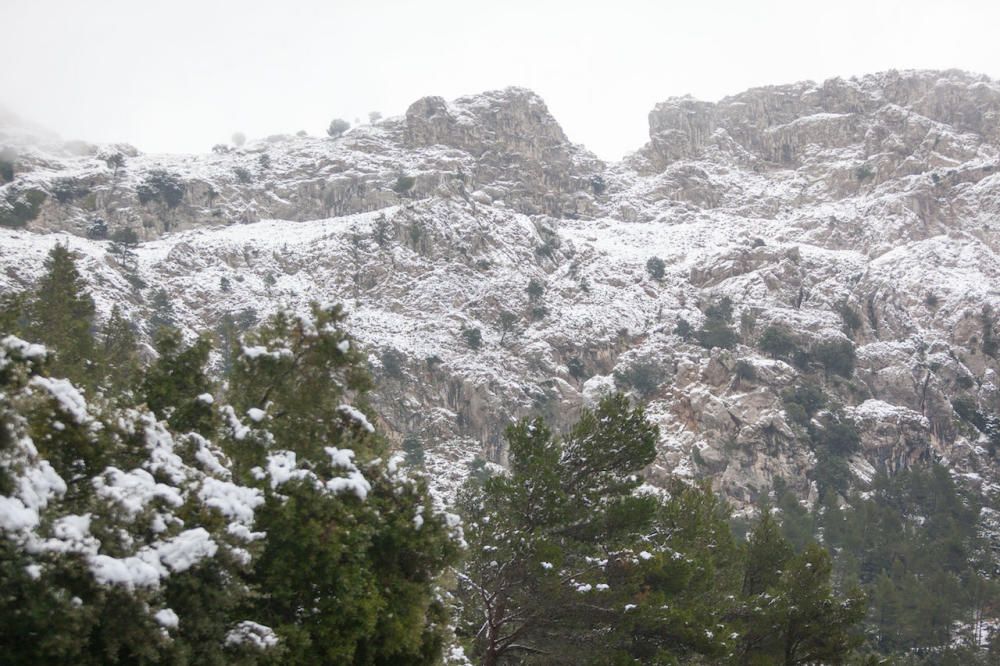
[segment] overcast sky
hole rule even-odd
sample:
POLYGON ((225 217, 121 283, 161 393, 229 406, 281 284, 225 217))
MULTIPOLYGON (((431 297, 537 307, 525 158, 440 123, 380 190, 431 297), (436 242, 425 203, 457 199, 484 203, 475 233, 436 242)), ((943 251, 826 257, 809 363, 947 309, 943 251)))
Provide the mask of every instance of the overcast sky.
POLYGON ((893 68, 962 68, 1000 78, 1000 1, 994 0, 787 0, 629 0, 589 1, 453 0, 389 1, 247 0, 0 0, 0 34, 5 58, 0 68, 0 105, 67 138, 129 142, 148 152, 202 152, 239 130, 251 137, 301 130, 320 135, 332 117, 366 118, 369 111, 401 115, 410 103, 424 95, 457 96, 510 85, 529 87, 540 93, 573 142, 582 143, 607 160, 637 149, 647 139, 647 113, 657 101, 686 93, 710 101, 758 85, 856 75, 893 68))

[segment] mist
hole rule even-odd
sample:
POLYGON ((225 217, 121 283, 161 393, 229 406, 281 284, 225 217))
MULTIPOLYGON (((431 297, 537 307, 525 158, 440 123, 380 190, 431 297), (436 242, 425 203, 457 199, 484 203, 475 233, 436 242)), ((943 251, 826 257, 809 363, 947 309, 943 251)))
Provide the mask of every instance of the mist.
POLYGON ((69 139, 131 143, 148 152, 203 152, 240 130, 251 138, 302 130, 320 135, 333 117, 365 122, 370 111, 398 116, 417 98, 434 94, 450 98, 514 84, 538 91, 573 142, 584 144, 604 159, 616 159, 642 145, 647 137, 646 115, 657 101, 684 94, 713 101, 753 86, 861 74, 893 68, 958 68, 998 77, 1000 54, 994 39, 1000 8, 997 3, 915 1, 810 3, 800 2, 526 2, 488 3, 447 0, 428 2, 227 2, 180 0, 164 3, 111 0, 88 4, 66 0, 8 0, 0 8, 8 64, 0 69, 0 105, 69 139))

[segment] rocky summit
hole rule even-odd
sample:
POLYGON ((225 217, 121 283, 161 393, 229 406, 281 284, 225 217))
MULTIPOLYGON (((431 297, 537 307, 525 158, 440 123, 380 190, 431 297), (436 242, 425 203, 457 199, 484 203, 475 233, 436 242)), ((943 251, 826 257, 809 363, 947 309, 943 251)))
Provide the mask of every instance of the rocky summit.
POLYGON ((539 96, 518 87, 459 98, 424 97, 399 116, 352 129, 337 138, 281 134, 200 155, 150 155, 129 146, 65 142, 0 113, 0 292, 23 290, 41 275, 46 253, 59 242, 76 250, 102 315, 117 305, 136 321, 170 321, 187 333, 251 325, 280 308, 305 311, 310 301, 345 303, 350 331, 365 345, 377 382, 376 403, 383 433, 423 445, 436 490, 447 497, 478 462, 506 464, 503 431, 514 418, 539 412, 559 427, 574 423, 582 407, 617 389, 644 403, 661 433, 650 482, 675 474, 707 479, 737 507, 750 507, 781 478, 802 497, 815 499, 836 457, 837 484, 863 488, 877 469, 900 470, 920 461, 939 461, 987 495, 996 493, 1000 354, 996 316, 1000 308, 1000 82, 959 71, 892 71, 863 77, 757 88, 713 103, 678 97, 656 105, 649 115, 649 142, 619 163, 606 163, 568 139, 539 96))

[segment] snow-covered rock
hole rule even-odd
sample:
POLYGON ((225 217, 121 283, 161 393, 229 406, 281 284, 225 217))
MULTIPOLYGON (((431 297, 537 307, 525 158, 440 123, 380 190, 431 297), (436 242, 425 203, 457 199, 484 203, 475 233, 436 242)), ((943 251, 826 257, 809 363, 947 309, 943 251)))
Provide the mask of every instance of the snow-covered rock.
POLYGON ((862 459, 852 466, 857 476, 930 458, 993 476, 994 463, 957 418, 950 401, 965 396, 989 414, 1000 410, 996 362, 982 342, 1000 307, 1000 82, 961 72, 906 71, 754 89, 712 104, 683 98, 662 102, 650 114, 650 142, 621 163, 605 164, 568 140, 537 94, 514 88, 447 101, 432 96, 415 102, 403 116, 356 129, 337 139, 285 136, 254 142, 230 153, 192 156, 128 154, 118 170, 102 159, 114 146, 79 154, 50 138, 31 143, 10 129, 0 136, 18 155, 13 182, 0 186, 0 202, 36 189, 47 196, 25 229, 0 231, 0 292, 26 288, 41 274, 45 254, 57 242, 77 250, 102 315, 117 305, 141 322, 149 318, 153 288, 170 294, 175 322, 188 333, 218 325, 227 314, 245 326, 283 307, 304 311, 311 300, 345 303, 353 337, 370 355, 378 383, 374 404, 384 430, 397 440, 417 434, 427 449, 427 466, 441 491, 455 489, 474 454, 504 463, 503 430, 514 418, 541 412, 563 428, 607 390, 633 388, 622 383, 637 366, 652 366, 658 383, 644 396, 661 432, 661 455, 650 472, 653 479, 672 473, 707 475, 736 503, 752 502, 779 475, 807 494, 814 457, 782 412, 781 392, 803 380, 793 364, 767 358, 756 348, 763 330, 779 324, 802 346, 845 337, 844 310, 857 316, 848 333, 857 347, 857 369, 852 380, 819 379, 862 431, 862 459), (681 319, 698 328, 708 304, 729 296, 741 342, 732 350, 706 350, 674 333, 681 319), (130 256, 85 235, 99 217, 111 232, 130 226, 145 240, 130 256), (173 206, 147 189, 161 170, 176 177, 184 193, 173 206), (650 277, 645 264, 653 256, 664 260, 663 278, 650 277))

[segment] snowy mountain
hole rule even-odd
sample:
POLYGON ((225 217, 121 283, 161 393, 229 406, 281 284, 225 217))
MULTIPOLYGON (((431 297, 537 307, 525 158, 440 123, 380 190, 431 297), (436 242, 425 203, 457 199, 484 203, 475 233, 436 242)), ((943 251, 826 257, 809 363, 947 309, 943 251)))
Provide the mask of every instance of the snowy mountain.
MULTIPOLYGON (((996 492, 997 467, 990 439, 1000 437, 993 415, 1000 410, 995 314, 1000 308, 1000 82, 960 72, 910 71, 754 89, 713 104, 680 97, 659 104, 649 113, 650 142, 620 163, 607 164, 568 140, 537 94, 516 87, 447 101, 433 96, 416 101, 403 116, 352 129, 338 138, 280 135, 204 155, 145 155, 130 147, 64 143, 0 113, 0 225, 0 281, 0 293, 26 288, 41 273, 45 253, 58 242, 77 250, 103 315, 117 303, 138 322, 168 316, 188 334, 217 329, 226 314, 246 324, 280 308, 304 310, 311 300, 345 302, 352 332, 370 351, 383 430, 398 440, 419 436, 439 491, 454 490, 476 455, 504 464, 503 431, 514 417, 542 412, 559 425, 573 423, 581 408, 616 386, 645 401, 662 434, 653 479, 675 474, 706 477, 739 507, 751 504, 780 476, 803 496, 816 498, 818 454, 789 410, 789 390, 808 384, 822 388, 829 412, 855 424, 861 447, 845 456, 854 482, 863 485, 878 468, 899 469, 919 460, 940 460, 988 493, 996 492), (727 297, 736 340, 728 350, 697 333, 710 329, 727 297), (853 372, 823 361, 837 350, 853 349, 853 372), (133 250, 106 239, 131 228, 142 241, 133 250), (775 351, 763 340, 769 329, 786 335, 787 353, 775 351)), ((806 415, 825 428, 824 411, 806 415)))

